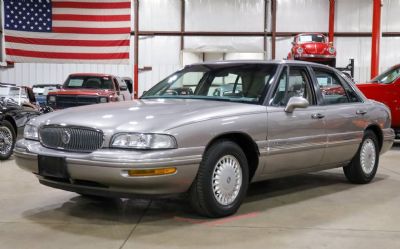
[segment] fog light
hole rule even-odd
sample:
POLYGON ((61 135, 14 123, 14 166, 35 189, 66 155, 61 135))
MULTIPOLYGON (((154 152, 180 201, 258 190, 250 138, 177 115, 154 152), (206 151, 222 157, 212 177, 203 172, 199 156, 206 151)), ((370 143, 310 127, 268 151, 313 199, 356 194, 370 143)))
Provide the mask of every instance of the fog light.
POLYGON ((153 176, 164 175, 168 175, 176 173, 177 169, 172 167, 171 168, 167 168, 149 169, 137 169, 129 170, 127 171, 128 175, 132 177, 139 176, 153 176))

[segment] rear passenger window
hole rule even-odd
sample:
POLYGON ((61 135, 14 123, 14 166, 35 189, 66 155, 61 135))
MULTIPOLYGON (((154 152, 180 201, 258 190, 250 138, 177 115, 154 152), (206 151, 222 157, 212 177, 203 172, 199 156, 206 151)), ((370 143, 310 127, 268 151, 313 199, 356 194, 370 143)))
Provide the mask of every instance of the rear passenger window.
POLYGON ((341 82, 335 73, 325 70, 317 68, 313 68, 323 97, 324 104, 329 105, 346 103, 350 103, 346 90, 343 86, 341 82))

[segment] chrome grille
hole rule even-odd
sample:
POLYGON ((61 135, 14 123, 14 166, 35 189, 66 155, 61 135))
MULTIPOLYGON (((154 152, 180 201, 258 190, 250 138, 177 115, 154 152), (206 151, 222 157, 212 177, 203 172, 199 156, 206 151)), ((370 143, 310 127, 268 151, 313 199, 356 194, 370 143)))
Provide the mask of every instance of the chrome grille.
POLYGON ((83 127, 57 126, 45 126, 39 129, 40 140, 41 144, 46 147, 54 149, 71 151, 80 152, 91 152, 96 150, 102 147, 103 141, 103 132, 95 129, 83 127))
POLYGON ((86 105, 99 103, 99 97, 97 96, 82 96, 64 95, 58 95, 60 96, 56 96, 56 107, 59 108, 66 108, 70 107, 86 105))

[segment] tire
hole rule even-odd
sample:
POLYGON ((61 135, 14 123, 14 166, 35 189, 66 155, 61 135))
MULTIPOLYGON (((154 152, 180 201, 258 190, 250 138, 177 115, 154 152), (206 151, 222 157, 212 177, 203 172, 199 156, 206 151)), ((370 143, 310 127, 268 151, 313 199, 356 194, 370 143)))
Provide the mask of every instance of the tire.
POLYGON ((332 60, 328 62, 328 65, 334 68, 336 67, 336 59, 332 59, 332 60))
POLYGON ((107 199, 111 199, 111 197, 108 197, 96 195, 88 194, 78 192, 74 192, 79 195, 83 198, 88 199, 100 200, 107 199))
POLYGON ((374 178, 377 171, 378 166, 379 162, 379 146, 377 137, 375 133, 370 130, 364 132, 364 136, 356 155, 354 157, 348 166, 342 168, 346 177, 350 182, 358 184, 365 184, 370 182, 374 178))
POLYGON ((205 153, 202 161, 199 167, 198 173, 190 189, 190 201, 193 208, 201 215, 213 218, 222 217, 234 214, 240 206, 246 194, 249 182, 249 174, 247 158, 241 148, 234 142, 227 140, 219 140, 210 146, 205 153), (214 191, 217 187, 225 191, 225 195, 220 192, 214 191), (215 179, 220 178, 223 180, 220 183, 215 179))
POLYGON ((0 160, 7 160, 12 155, 16 140, 16 133, 12 125, 9 121, 5 120, 3 120, 0 124, 0 160))

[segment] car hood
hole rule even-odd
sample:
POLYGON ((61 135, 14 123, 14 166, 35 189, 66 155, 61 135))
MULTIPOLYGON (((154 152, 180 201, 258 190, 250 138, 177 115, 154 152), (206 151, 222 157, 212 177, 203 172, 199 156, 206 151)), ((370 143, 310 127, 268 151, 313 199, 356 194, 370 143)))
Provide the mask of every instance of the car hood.
POLYGON ((356 83, 356 85, 359 89, 366 88, 376 87, 382 85, 374 82, 366 82, 364 83, 356 83))
POLYGON ((95 89, 61 89, 61 90, 49 92, 48 96, 49 95, 82 95, 101 96, 108 96, 111 94, 113 94, 113 91, 109 90, 95 89))
POLYGON ((306 53, 313 54, 321 54, 325 53, 325 52, 328 47, 328 45, 324 43, 316 42, 311 42, 309 43, 302 43, 301 45, 305 51, 306 53))
POLYGON ((230 117, 252 113, 266 112, 266 107, 259 105, 218 101, 204 100, 182 99, 148 99, 146 100, 139 100, 100 104, 71 108, 47 114, 37 118, 31 122, 37 125, 49 124, 81 126, 94 128, 110 132, 162 132, 180 126, 192 123, 220 117, 230 117))

